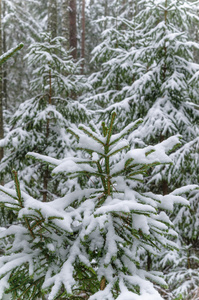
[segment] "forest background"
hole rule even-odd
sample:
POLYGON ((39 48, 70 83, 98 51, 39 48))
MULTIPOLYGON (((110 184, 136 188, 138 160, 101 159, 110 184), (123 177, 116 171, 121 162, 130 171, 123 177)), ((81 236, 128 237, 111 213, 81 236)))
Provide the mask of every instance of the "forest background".
POLYGON ((0 0, 0 55, 22 43, 24 47, 0 66, 0 178, 1 182, 0 277, 0 296, 5 298, 5 292, 15 299, 116 299, 120 300, 199 299, 199 233, 198 229, 199 219, 199 79, 199 3, 194 1, 176 0, 50 0, 46 1, 12 0, 0 0), (115 192, 127 195, 131 187, 138 206, 132 208, 129 203, 111 210, 107 204, 109 196, 118 198, 115 192), (91 209, 91 204, 83 205, 86 199, 96 199, 96 207, 91 209), (71 276, 63 274, 63 265, 71 260, 67 267, 71 276), (90 228, 85 218, 81 219, 87 210, 90 214, 90 228), (141 151, 134 154, 124 152, 128 147, 141 151), (122 235, 116 233, 118 224, 125 227, 122 235), (102 220, 101 214, 111 215, 110 219, 102 220), (66 245, 70 245, 68 252, 63 254, 66 245), (61 199, 67 201, 67 208, 62 204, 61 199), (92 214, 97 219, 98 225, 92 220, 92 214), (59 199, 63 212, 57 207, 59 199), (124 160, 124 169, 118 164, 124 160), (124 252, 123 247, 135 255, 124 252), (40 260, 32 254, 35 250, 40 260), (69 256, 74 250, 76 257, 69 256), (103 156, 100 147, 105 147, 103 156), (85 157, 81 161, 82 149, 85 157), (112 224, 111 230, 105 223, 112 224), (129 220, 132 213, 134 221, 129 220), (105 231, 100 227, 103 222, 105 231), (102 197, 99 191, 103 187, 102 197), (108 152, 111 158, 107 160, 108 152))

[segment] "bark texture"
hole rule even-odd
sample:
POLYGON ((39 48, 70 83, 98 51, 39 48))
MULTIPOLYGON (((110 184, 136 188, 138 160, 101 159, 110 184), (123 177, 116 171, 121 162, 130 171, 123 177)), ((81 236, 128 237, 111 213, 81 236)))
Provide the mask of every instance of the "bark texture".
POLYGON ((74 59, 78 58, 77 57, 77 36, 76 19, 76 0, 70 0, 69 17, 70 28, 69 29, 69 40, 70 48, 72 48, 73 49, 71 53, 74 59))
POLYGON ((82 25, 82 36, 81 45, 82 43, 81 48, 81 58, 83 59, 82 64, 82 75, 84 72, 84 67, 85 51, 85 0, 82 0, 82 23, 81 21, 82 25))
MULTIPOLYGON (((0 66, 0 138, 1 140, 4 136, 3 119, 3 94, 2 92, 3 86, 2 82, 3 74, 2 66, 0 66)), ((0 0, 0 54, 1 56, 3 52, 2 49, 2 1, 0 0)), ((0 161, 2 160, 3 156, 3 148, 0 148, 0 161)))
POLYGON ((68 50, 69 50, 70 45, 69 42, 69 29, 70 25, 69 18, 69 0, 63 0, 62 5, 62 35, 66 40, 65 44, 64 45, 67 51, 68 50))
POLYGON ((51 34, 52 38, 55 38, 57 35, 57 26, 58 28, 57 23, 57 1, 55 0, 49 0, 48 5, 48 30, 51 34))

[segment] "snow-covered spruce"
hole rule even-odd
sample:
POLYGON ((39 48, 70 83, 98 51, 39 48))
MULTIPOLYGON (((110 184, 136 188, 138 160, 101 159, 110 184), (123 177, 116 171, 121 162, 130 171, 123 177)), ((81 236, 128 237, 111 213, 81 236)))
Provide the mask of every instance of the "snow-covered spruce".
POLYGON ((185 141, 189 141, 199 135, 197 126, 198 114, 194 107, 188 105, 187 101, 197 102, 198 88, 198 74, 199 66, 194 60, 194 49, 199 50, 199 44, 191 40, 189 33, 191 23, 198 20, 196 3, 188 3, 188 1, 155 0, 145 1, 139 1, 142 8, 136 17, 136 21, 141 24, 140 29, 142 33, 142 40, 139 42, 147 41, 145 46, 142 49, 142 57, 145 58, 147 68, 145 73, 137 82, 137 93, 141 98, 144 97, 149 109, 144 117, 143 128, 139 133, 145 141, 150 143, 159 141, 170 136, 178 133, 182 134, 185 141))
POLYGON ((195 3, 191 3, 185 0, 181 1, 173 0, 139 0, 132 6, 134 15, 132 19, 127 18, 123 12, 116 17, 107 17, 106 21, 110 27, 102 32, 102 41, 93 51, 92 63, 98 67, 97 71, 92 74, 89 79, 93 89, 84 98, 85 103, 100 114, 108 116, 113 109, 118 111, 118 129, 141 116, 144 120, 143 129, 140 133, 141 137, 148 143, 160 141, 159 136, 168 137, 180 132, 187 140, 196 136, 193 124, 196 118, 195 111, 185 103, 189 101, 197 102, 198 88, 198 73, 199 67, 194 58, 194 51, 198 51, 199 45, 191 39, 189 32, 193 23, 198 22, 197 7, 195 3))
POLYGON ((138 95, 137 81, 145 72, 145 64, 143 60, 142 50, 139 49, 140 31, 136 29, 135 19, 131 20, 127 19, 124 15, 117 15, 118 11, 115 17, 107 16, 109 17, 98 19, 98 26, 107 22, 108 26, 101 34, 101 43, 94 48, 91 61, 96 70, 89 76, 88 80, 92 87, 88 93, 83 96, 83 102, 91 109, 98 113, 97 115, 104 119, 110 116, 110 111, 115 110, 118 114, 118 128, 127 125, 132 119, 135 120, 145 113, 148 107, 143 101, 138 95), (138 96, 139 97, 139 105, 137 105, 138 96))
MULTIPOLYGON (((148 144, 156 143, 176 134, 181 134, 181 139, 182 147, 176 151, 171 153, 170 157, 174 163, 172 166, 156 166, 151 173, 151 178, 148 182, 149 189, 155 192, 161 191, 165 194, 179 187, 189 184, 198 184, 199 180, 198 164, 199 158, 198 147, 199 125, 199 116, 197 108, 198 96, 198 71, 199 65, 194 62, 194 49, 198 53, 199 45, 191 39, 190 30, 193 22, 198 22, 197 9, 198 4, 194 1, 160 0, 142 0, 137 3, 141 3, 142 8, 136 17, 136 21, 141 24, 139 28, 142 32, 142 39, 146 41, 146 46, 142 48, 142 55, 145 56, 147 65, 146 73, 139 79, 138 93, 147 100, 148 110, 146 116, 142 115, 144 120, 142 126, 131 135, 130 139, 133 143, 136 137, 140 137, 148 144)), ((192 215, 192 209, 187 208, 184 213, 187 215, 186 222, 182 221, 176 230, 179 234, 178 243, 183 252, 177 254, 178 260, 175 264, 170 263, 164 268, 167 278, 169 278, 170 290, 177 296, 179 291, 183 294, 183 299, 195 288, 199 285, 194 275, 190 283, 186 278, 190 278, 191 270, 193 274, 197 272, 198 267, 196 262, 198 254, 195 250, 195 235, 188 239, 184 239, 184 234, 187 230, 189 223, 198 228, 198 223, 197 214, 192 215), (192 264, 185 264, 185 259, 181 265, 181 258, 190 257, 189 253, 195 253, 192 257, 192 264), (183 271, 179 277, 175 274, 180 274, 180 269, 183 265, 183 271), (172 269, 169 275, 169 265, 172 269)), ((182 211, 180 207, 176 207, 171 217, 174 224, 179 223, 178 217, 182 211)), ((198 196, 193 197, 186 192, 186 198, 190 200, 191 205, 197 207, 198 196)), ((162 257, 172 257, 174 252, 168 253, 163 251, 162 257)), ((161 262, 160 266, 156 265, 158 270, 163 268, 161 262)), ((191 230, 189 234, 194 233, 191 230)))
MULTIPOLYGON (((165 277, 168 283, 170 292, 172 293, 174 299, 180 295, 182 295, 183 299, 197 299, 193 297, 193 293, 198 290, 199 281, 198 274, 199 270, 198 247, 198 236, 199 204, 199 186, 197 190, 189 191, 188 192, 190 207, 180 206, 181 207, 176 206, 171 216, 174 225, 176 230, 179 234, 177 243, 180 251, 165 251, 161 254, 159 263, 161 268, 165 271, 165 277)), ((181 191, 184 195, 187 192, 181 188, 181 191)))
MULTIPOLYGON (((83 177, 87 178, 87 183, 83 189, 77 189, 61 198, 45 203, 38 201, 20 190, 16 172, 14 174, 17 192, 2 186, 0 190, 6 194, 0 200, 1 207, 14 210, 18 216, 18 221, 15 225, 7 226, 0 234, 0 238, 5 244, 4 248, 5 254, 0 260, 0 285, 1 297, 5 291, 13 293, 14 297, 22 299, 34 299, 44 294, 48 294, 48 299, 64 299, 85 298, 91 300, 111 299, 124 300, 158 300, 163 299, 154 288, 152 282, 164 285, 164 281, 159 273, 140 268, 138 252, 140 248, 147 254, 154 255, 162 245, 172 249, 177 246, 168 238, 176 235, 169 218, 163 210, 167 209, 172 210, 174 202, 187 205, 187 201, 177 191, 165 196, 144 192, 143 177, 148 169, 159 164, 172 164, 165 152, 173 148, 178 141, 178 137, 173 137, 159 144, 141 149, 129 149, 128 141, 124 137, 142 122, 138 120, 116 134, 112 134, 115 114, 113 114, 109 125, 102 124, 102 133, 91 123, 90 128, 80 124, 79 128, 73 127, 70 132, 78 139, 78 149, 82 150, 83 158, 71 157, 60 160, 31 152, 29 155, 54 167, 53 174, 63 173, 68 179, 83 177)), ((190 186, 185 189, 195 188, 190 186)))
POLYGON ((23 45, 21 42, 19 45, 7 51, 7 52, 0 56, 0 65, 1 65, 7 61, 11 56, 12 58, 12 55, 23 47, 23 45))
POLYGON ((27 48, 30 44, 40 40, 40 33, 44 30, 46 23, 47 19, 45 16, 46 10, 45 12, 44 6, 48 6, 39 1, 26 1, 12 0, 8 0, 4 2, 4 12, 2 15, 2 29, 4 32, 4 44, 6 45, 6 49, 12 49, 19 41, 23 43, 24 47, 17 56, 7 61, 6 66, 4 66, 4 70, 7 72, 6 79, 6 87, 5 98, 7 98, 7 103, 6 108, 13 114, 20 103, 24 102, 24 100, 30 97, 30 92, 29 81, 32 76, 33 67, 28 67, 27 63, 24 59, 24 57, 27 53, 27 48), (12 39, 9 37, 12 36, 12 39))
POLYGON ((30 87, 32 97, 22 103, 11 118, 9 125, 9 130, 5 136, 0 142, 0 147, 4 147, 4 157, 0 164, 0 172, 2 177, 4 174, 4 182, 7 183, 11 180, 10 175, 13 168, 18 171, 19 178, 24 188, 35 197, 44 196, 48 198, 50 194, 55 192, 56 181, 51 187, 48 183, 49 179, 49 172, 39 164, 28 161, 25 157, 28 151, 35 151, 45 155, 56 156, 58 158, 63 158, 70 147, 69 137, 66 133, 66 128, 70 126, 71 122, 77 122, 83 119, 87 115, 82 105, 79 105, 78 101, 74 101, 74 97, 83 87, 82 76, 77 74, 80 70, 78 62, 74 62, 69 51, 65 50, 62 44, 64 39, 62 37, 50 38, 49 34, 42 34, 43 41, 32 44, 27 55, 29 65, 34 65, 33 79, 30 87), (44 195, 48 193, 47 197, 44 195))

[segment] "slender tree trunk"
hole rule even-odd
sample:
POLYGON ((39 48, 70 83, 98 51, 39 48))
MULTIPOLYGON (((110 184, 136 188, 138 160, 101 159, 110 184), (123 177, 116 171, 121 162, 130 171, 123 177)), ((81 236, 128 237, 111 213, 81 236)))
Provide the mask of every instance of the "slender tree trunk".
POLYGON ((190 249, 188 249, 187 252, 187 269, 190 269, 191 267, 190 253, 190 249))
POLYGON ((72 48, 73 49, 71 53, 74 59, 78 58, 77 57, 77 37, 76 20, 76 0, 70 0, 69 20, 70 20, 69 36, 69 40, 70 48, 72 48))
POLYGON ((51 37, 54 38, 57 36, 57 1, 55 0, 49 0, 48 5, 48 30, 51 34, 51 37))
MULTIPOLYGON (((49 174, 50 174, 48 166, 47 165, 44 173, 43 182, 43 202, 47 202, 48 186, 49 174)), ((49 89, 48 104, 51 105, 52 103, 52 79, 51 70, 49 70, 49 89)), ((46 132, 46 142, 48 146, 48 140, 50 132, 50 121, 51 120, 47 119, 46 132)))
POLYGON ((63 0, 62 5, 62 35, 66 40, 66 41, 64 45, 67 51, 68 50, 69 50, 70 45, 69 44, 69 28, 70 24, 69 19, 69 0, 63 0))
POLYGON ((163 195, 167 195, 168 193, 168 182, 165 180, 163 180, 162 183, 162 189, 163 195))
MULTIPOLYGON (((162 182, 162 191, 163 195, 167 195, 169 193, 168 188, 168 184, 167 180, 163 179, 162 182)), ((165 140, 165 136, 161 135, 160 136, 160 142, 163 142, 165 140)))
POLYGON ((150 252, 147 251, 147 271, 151 271, 152 261, 151 255, 150 252))
POLYGON ((46 168, 46 169, 44 173, 43 182, 43 202, 47 202, 48 186, 49 174, 49 170, 47 165, 46 168))
MULTIPOLYGON (((4 136, 3 119, 3 102, 2 85, 2 81, 3 75, 2 66, 0 66, 0 138, 1 140, 4 136)), ((2 1, 0 0, 0 54, 1 56, 3 52, 2 47, 2 18, 1 20, 2 12, 2 1)), ((3 156, 3 148, 0 148, 0 161, 2 160, 3 156)))
MULTIPOLYGON (((106 18, 108 15, 108 0, 105 0, 104 7, 104 17, 106 18)), ((107 21, 105 18, 104 25, 104 30, 106 30, 107 26, 107 21)))
POLYGON ((82 21, 81 19, 82 23, 81 21, 82 25, 82 36, 81 45, 82 43, 81 52, 81 58, 83 59, 82 64, 82 74, 84 73, 85 57, 85 0, 82 0, 82 21))
MULTIPOLYGON (((7 105, 7 64, 6 61, 3 65, 3 97, 5 105, 6 110, 8 108, 7 105)), ((3 51, 5 54, 7 50, 6 45, 6 35, 5 30, 2 29, 3 43, 3 51)), ((5 1, 3 1, 3 18, 5 15, 6 10, 5 1)))
MULTIPOLYGON (((76 0, 63 0, 62 7, 62 34, 63 36, 67 41, 65 46, 67 50, 71 48, 73 49, 71 53, 74 59, 78 58, 77 57, 77 37, 76 18, 76 0)), ((84 1, 86 0, 82 0, 84 1)))
MULTIPOLYGON (((167 50, 166 43, 165 41, 164 48, 164 56, 165 60, 163 68, 163 79, 164 81, 166 77, 167 65, 166 60, 167 54, 167 50)), ((167 0, 165 0, 165 4, 164 19, 165 25, 167 25, 167 16, 168 12, 167 7, 167 0)))
POLYGON ((104 290, 106 286, 106 281, 105 277, 102 277, 101 281, 100 282, 100 290, 104 290))

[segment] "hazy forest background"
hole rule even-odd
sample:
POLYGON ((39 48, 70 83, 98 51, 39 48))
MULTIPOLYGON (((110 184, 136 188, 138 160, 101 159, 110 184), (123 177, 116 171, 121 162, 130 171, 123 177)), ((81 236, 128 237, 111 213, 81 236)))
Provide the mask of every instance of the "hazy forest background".
POLYGON ((199 300, 199 95, 199 1, 186 0, 0 0, 0 59, 10 52, 9 59, 0 64, 0 265, 0 299, 26 299, 153 300, 199 300), (19 44, 21 49, 15 52, 19 44))

